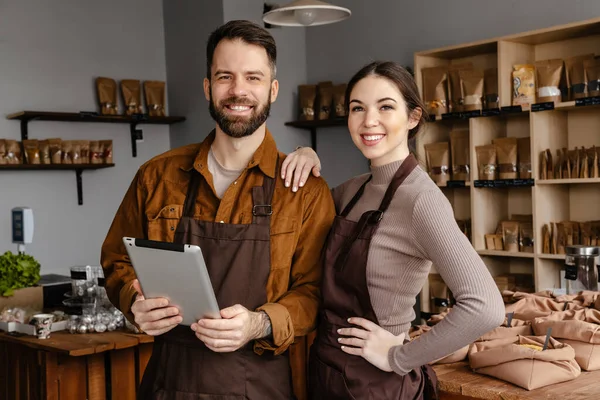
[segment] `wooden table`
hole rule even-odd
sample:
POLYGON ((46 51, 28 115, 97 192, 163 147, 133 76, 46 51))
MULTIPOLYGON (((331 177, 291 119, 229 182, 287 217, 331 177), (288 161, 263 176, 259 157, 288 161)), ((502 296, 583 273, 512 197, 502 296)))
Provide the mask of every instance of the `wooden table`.
POLYGON ((72 334, 64 332, 53 332, 49 339, 41 340, 31 336, 14 336, 4 332, 0 333, 0 399, 101 400, 108 397, 113 399, 134 400, 138 386, 151 354, 153 338, 147 335, 116 331, 90 334, 72 334))
POLYGON ((456 364, 435 365, 434 369, 437 373, 441 391, 441 400, 457 400, 461 399, 470 400, 480 399, 493 400, 537 400, 541 399, 548 400, 595 400, 600 399, 600 371, 584 372, 576 379, 568 382, 548 386, 535 390, 529 391, 503 381, 472 372, 467 362, 454 363, 456 364))

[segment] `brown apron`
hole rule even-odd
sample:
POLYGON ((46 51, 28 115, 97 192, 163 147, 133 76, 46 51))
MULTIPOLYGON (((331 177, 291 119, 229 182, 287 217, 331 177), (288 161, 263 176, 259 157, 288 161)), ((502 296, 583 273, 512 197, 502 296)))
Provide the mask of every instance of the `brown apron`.
MULTIPOLYGON (((292 399, 291 379, 288 352, 275 357, 270 351, 259 356, 253 350, 253 341, 237 351, 229 353, 217 353, 210 350, 195 335, 189 326, 180 325, 167 333, 155 338, 152 355, 142 381, 138 395, 138 399, 177 400, 200 399, 228 400, 239 399, 292 399)), ((177 227, 174 242, 201 246, 220 309, 240 304, 252 311, 267 302, 266 287, 270 271, 270 222, 272 210, 271 205, 275 184, 275 180, 265 175, 263 186, 253 187, 253 224, 227 224, 193 219, 198 189, 203 179, 199 172, 192 170, 182 218, 177 227)))
POLYGON ((397 189, 418 164, 416 160, 411 154, 400 166, 388 188, 379 209, 365 212, 358 222, 349 221, 346 217, 362 195, 369 179, 362 186, 340 215, 336 217, 328 239, 326 251, 326 262, 322 289, 323 303, 319 324, 319 332, 311 351, 309 370, 310 379, 309 390, 311 399, 369 399, 378 400, 395 399, 409 400, 437 398, 437 380, 434 372, 428 364, 404 376, 382 371, 361 357, 347 354, 340 349, 338 329, 349 327, 348 317, 362 317, 380 325, 371 304, 367 283, 366 272, 370 242, 397 189))

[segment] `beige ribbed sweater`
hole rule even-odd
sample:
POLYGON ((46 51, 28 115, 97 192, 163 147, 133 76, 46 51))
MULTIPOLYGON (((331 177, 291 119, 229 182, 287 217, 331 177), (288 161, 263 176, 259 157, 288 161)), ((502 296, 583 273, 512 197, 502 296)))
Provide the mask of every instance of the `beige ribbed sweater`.
MULTIPOLYGON (((500 294, 487 268, 468 240, 458 227, 449 201, 424 171, 418 166, 398 189, 371 242, 367 266, 367 280, 372 305, 381 326, 394 334, 407 333, 415 316, 413 308, 416 297, 427 280, 432 262, 456 298, 456 304, 446 318, 418 340, 391 349, 388 355, 391 367, 397 374, 404 375, 416 368, 447 355, 472 342, 483 334, 501 325, 504 319, 504 305, 500 294)), ((358 221, 363 212, 378 208, 390 182, 402 162, 398 161, 384 166, 371 168, 373 179, 368 183, 362 196, 348 216, 349 220, 358 221)), ((366 174, 354 178, 332 190, 338 215, 370 175, 366 174)))

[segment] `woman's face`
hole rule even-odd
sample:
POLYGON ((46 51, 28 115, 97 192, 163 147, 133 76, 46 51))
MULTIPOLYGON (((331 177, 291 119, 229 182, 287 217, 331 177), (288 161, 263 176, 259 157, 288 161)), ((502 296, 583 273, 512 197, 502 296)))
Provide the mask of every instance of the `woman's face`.
POLYGON ((418 118, 410 118, 404 98, 396 85, 385 77, 370 75, 356 83, 352 90, 349 100, 349 113, 348 126, 353 142, 374 167, 383 165, 406 158, 409 154, 408 147, 408 131, 417 126, 420 116, 413 112, 413 116, 418 118))

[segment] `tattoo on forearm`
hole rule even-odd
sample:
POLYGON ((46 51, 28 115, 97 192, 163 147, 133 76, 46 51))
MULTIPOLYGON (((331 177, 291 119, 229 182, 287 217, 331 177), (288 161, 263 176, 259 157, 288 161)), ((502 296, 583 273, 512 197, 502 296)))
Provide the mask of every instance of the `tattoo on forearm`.
POLYGON ((272 334, 272 325, 269 317, 267 313, 263 311, 261 311, 264 329, 263 330, 263 338, 271 338, 272 334))

